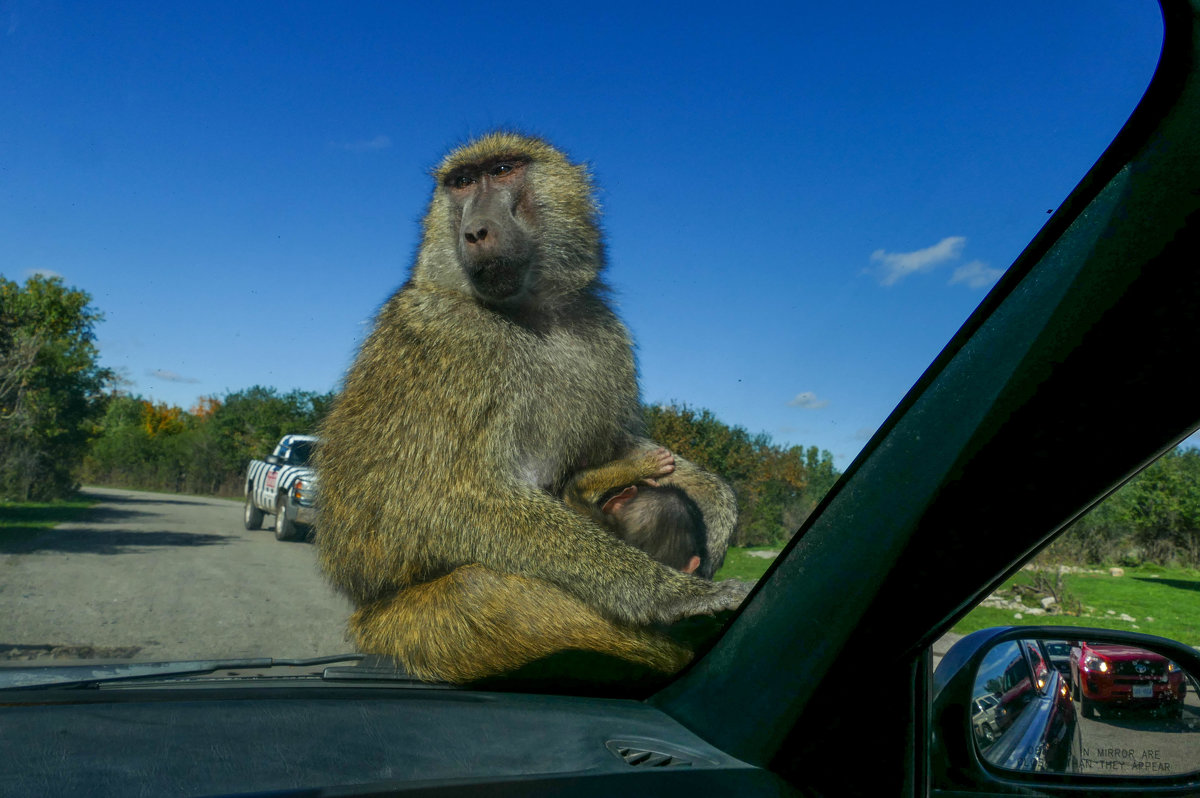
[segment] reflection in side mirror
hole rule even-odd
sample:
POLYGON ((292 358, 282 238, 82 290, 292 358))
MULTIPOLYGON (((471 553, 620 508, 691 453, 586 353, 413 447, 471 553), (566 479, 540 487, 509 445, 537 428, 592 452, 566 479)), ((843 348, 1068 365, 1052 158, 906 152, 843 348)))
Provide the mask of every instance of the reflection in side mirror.
POLYGON ((1056 639, 1042 636, 1001 641, 983 651, 975 674, 970 707, 972 741, 983 760, 996 767, 1011 771, 1132 776, 1174 776, 1200 771, 1200 698, 1196 679, 1162 653, 1125 643, 1056 639))

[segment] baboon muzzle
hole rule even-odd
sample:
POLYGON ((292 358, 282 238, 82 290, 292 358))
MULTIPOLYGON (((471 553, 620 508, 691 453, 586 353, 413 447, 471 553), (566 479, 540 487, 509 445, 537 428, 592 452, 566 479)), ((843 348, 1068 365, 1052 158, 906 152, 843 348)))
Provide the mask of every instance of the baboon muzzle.
POLYGON ((466 274, 477 291, 488 299, 506 299, 518 294, 523 289, 532 249, 528 236, 510 215, 506 219, 495 214, 468 213, 464 215, 460 245, 466 274))

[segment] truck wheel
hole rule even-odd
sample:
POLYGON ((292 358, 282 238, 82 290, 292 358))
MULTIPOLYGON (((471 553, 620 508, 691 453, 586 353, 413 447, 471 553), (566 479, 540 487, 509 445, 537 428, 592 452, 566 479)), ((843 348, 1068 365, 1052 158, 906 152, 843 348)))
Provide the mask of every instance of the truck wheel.
POLYGON ((1082 713, 1085 718, 1092 719, 1096 717, 1096 710, 1093 702, 1085 696, 1081 696, 1081 703, 1082 713))
POLYGON ((252 496, 248 495, 246 499, 244 513, 244 525, 246 529, 251 530, 261 529, 262 524, 264 517, 264 512, 257 507, 253 502, 252 496))
POLYGON ((283 493, 277 498, 274 531, 277 540, 285 541, 294 539, 296 531, 296 526, 294 522, 287 517, 286 510, 287 497, 283 493))

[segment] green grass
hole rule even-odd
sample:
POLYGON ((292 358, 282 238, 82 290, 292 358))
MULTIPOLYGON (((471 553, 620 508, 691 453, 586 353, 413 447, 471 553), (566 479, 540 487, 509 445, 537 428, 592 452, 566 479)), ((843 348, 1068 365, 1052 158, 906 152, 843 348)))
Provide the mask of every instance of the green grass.
MULTIPOLYGON (((962 634, 991 626, 1010 625, 1066 625, 1134 631, 1162 636, 1194 646, 1200 646, 1200 571, 1193 569, 1142 566, 1124 569, 1124 576, 1114 577, 1104 568, 1098 573, 1067 574, 1064 578, 1064 588, 1069 596, 1079 601, 1084 607, 1083 616, 1060 614, 1014 618, 1014 610, 978 607, 956 625, 952 631, 962 634), (1122 613, 1132 616, 1134 621, 1121 620, 1122 613)), ((1031 584, 1032 575, 1023 571, 1007 581, 1000 592, 1007 594, 1012 583, 1031 584)))
POLYGON ((62 523, 77 519, 94 501, 78 499, 53 502, 12 502, 0 501, 0 545, 21 542, 62 523))
POLYGON ((774 557, 766 558, 751 556, 748 552, 761 551, 768 551, 777 553, 779 549, 764 547, 756 547, 746 548, 730 547, 727 553, 725 562, 715 575, 715 579, 721 579, 736 578, 748 581, 757 581, 773 562, 774 557))
MULTIPOLYGON (((1099 573, 1066 574, 1063 582, 1068 595, 1093 610, 1083 612, 1090 617, 1063 615, 1025 616, 1016 620, 1013 610, 978 607, 956 625, 952 631, 962 634, 993 626, 1024 625, 1064 625, 1134 631, 1157 635, 1200 647, 1200 570, 1149 565, 1126 569, 1122 577, 1112 577, 1106 569, 1097 568, 1099 573), (1132 616, 1134 621, 1124 621, 1120 617, 1123 613, 1132 616)), ((716 579, 734 578, 755 581, 767 570, 773 560, 749 556, 749 551, 767 551, 771 549, 746 549, 733 547, 729 549, 724 566, 717 572, 716 579)), ((1012 583, 1032 584, 1032 574, 1023 571, 1006 582, 1001 592, 1009 595, 1012 583)), ((1034 604, 1033 599, 1025 599, 1026 604, 1034 604)))

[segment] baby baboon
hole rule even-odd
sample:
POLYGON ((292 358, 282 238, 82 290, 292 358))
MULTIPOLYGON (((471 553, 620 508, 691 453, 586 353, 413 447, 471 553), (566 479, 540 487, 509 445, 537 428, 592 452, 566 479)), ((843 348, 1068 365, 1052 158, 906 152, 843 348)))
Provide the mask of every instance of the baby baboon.
POLYGON ((593 518, 619 538, 645 552, 653 559, 685 573, 692 573, 699 569, 707 543, 702 513, 685 492, 675 487, 660 485, 657 480, 674 472, 674 457, 664 448, 642 452, 633 457, 582 471, 573 476, 564 489, 563 498, 568 506, 593 518))
MULTIPOLYGON (((316 535, 320 561, 330 581, 357 604, 349 626, 360 650, 394 656, 416 677, 464 682, 514 670, 562 651, 593 652, 660 672, 673 672, 690 660, 692 651, 666 634, 665 624, 736 607, 745 595, 744 583, 716 583, 666 567, 558 499, 570 476, 589 463, 609 463, 658 446, 642 437, 635 366, 629 333, 606 303, 602 245, 588 171, 540 139, 498 132, 452 151, 434 171, 436 185, 423 224, 423 239, 409 280, 384 304, 320 433, 321 512, 316 535)), ((698 573, 709 578, 722 561, 736 517, 735 497, 724 481, 678 457, 673 472, 658 481, 684 491, 700 510, 708 537, 698 573)))

